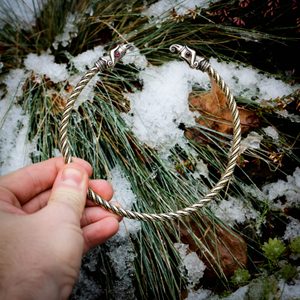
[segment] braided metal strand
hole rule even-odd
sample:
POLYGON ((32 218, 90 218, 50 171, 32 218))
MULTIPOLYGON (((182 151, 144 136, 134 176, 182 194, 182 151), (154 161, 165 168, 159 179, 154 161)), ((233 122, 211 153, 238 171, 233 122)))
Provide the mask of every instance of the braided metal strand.
POLYGON ((96 66, 87 71, 86 73, 82 78, 78 84, 76 86, 74 90, 71 94, 68 100, 64 111, 62 117, 60 129, 60 141, 61 141, 60 145, 61 151, 64 157, 65 161, 65 163, 69 163, 73 160, 72 159, 70 151, 70 144, 68 138, 68 130, 69 121, 74 104, 77 98, 87 84, 96 73, 101 70, 101 72, 103 68, 104 67, 100 68, 96 66))
MULTIPOLYGON (((207 60, 202 57, 196 55, 196 52, 186 46, 175 44, 170 47, 170 52, 179 52, 180 56, 189 64, 191 68, 195 68, 207 73, 209 77, 213 79, 224 93, 228 101, 228 105, 232 116, 233 130, 233 138, 231 147, 228 156, 228 162, 223 174, 215 186, 201 199, 196 203, 190 206, 174 212, 160 213, 143 213, 126 210, 115 206, 104 200, 89 187, 88 197, 96 203, 104 208, 113 212, 121 216, 133 219, 148 221, 170 221, 191 215, 197 211, 213 199, 229 182, 232 176, 238 158, 241 138, 241 129, 239 113, 234 98, 226 84, 217 72, 212 68, 207 60)), ((110 52, 110 57, 104 57, 99 59, 95 66, 86 72, 75 88, 67 102, 61 121, 60 132, 60 139, 61 151, 64 157, 66 163, 70 163, 72 159, 70 151, 70 144, 68 138, 68 128, 70 116, 75 102, 78 96, 89 81, 96 73, 105 69, 113 67, 116 63, 126 52, 131 46, 126 44, 124 45, 119 45, 110 52)))

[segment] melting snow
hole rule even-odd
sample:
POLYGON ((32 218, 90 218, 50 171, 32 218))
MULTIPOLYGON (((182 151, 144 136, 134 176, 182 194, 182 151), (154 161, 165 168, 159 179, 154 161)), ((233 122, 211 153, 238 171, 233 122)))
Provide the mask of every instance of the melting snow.
POLYGON ((247 294, 249 287, 248 285, 244 286, 243 286, 238 289, 230 295, 227 297, 223 299, 225 300, 242 300, 247 299, 247 294))
MULTIPOLYGON (((76 86, 84 74, 89 68, 93 67, 96 62, 104 55, 104 50, 103 46, 97 46, 92 49, 86 51, 72 58, 71 62, 76 69, 82 73, 78 74, 77 73, 69 78, 69 82, 72 86, 76 86)), ((74 106, 76 110, 83 102, 88 100, 93 101, 94 95, 95 95, 94 90, 96 85, 99 80, 99 74, 96 74, 86 85, 82 91, 77 98, 74 106)))
MULTIPOLYGON (((207 76, 199 71, 190 69, 186 63, 177 61, 166 63, 159 67, 149 66, 146 58, 136 48, 123 59, 123 63, 132 63, 141 70, 139 77, 143 84, 142 90, 126 95, 131 102, 131 111, 127 114, 123 114, 124 119, 139 139, 146 144, 163 151, 171 148, 176 144, 184 144, 185 140, 182 130, 178 128, 181 123, 190 126, 195 124, 194 118, 195 114, 190 112, 187 99, 194 85, 207 90, 209 86, 209 80, 207 76)), ((27 74, 25 70, 16 69, 8 74, 4 79, 7 91, 4 98, 0 102, 0 120, 1 130, 0 139, 1 175, 31 162, 28 155, 32 146, 27 142, 28 119, 21 107, 15 105, 15 99, 22 94, 21 88, 27 74)), ((255 98, 258 102, 290 94, 298 87, 292 87, 277 79, 261 74, 256 70, 250 67, 245 67, 232 63, 222 63, 213 58, 209 61, 220 74, 235 95, 245 97, 250 99, 255 98)), ((116 293, 125 294, 129 299, 134 297, 133 283, 131 277, 133 270, 134 253, 129 236, 139 233, 141 223, 137 221, 125 220, 117 236, 110 241, 111 248, 109 254, 112 260, 112 264, 119 277, 116 287, 116 293)), ((297 168, 292 176, 288 176, 286 181, 281 180, 265 185, 263 190, 272 205, 280 208, 299 205, 300 179, 300 168, 297 168), (288 201, 284 204, 280 203, 277 199, 284 195, 288 201)), ((76 74, 71 78, 66 64, 56 64, 53 56, 47 53, 39 55, 30 53, 24 61, 26 70, 33 71, 37 74, 48 76, 54 83, 69 80, 74 83, 80 79, 80 75, 76 74)), ((227 200, 222 200, 214 210, 220 218, 229 223, 241 223, 250 218, 256 218, 256 212, 251 208, 245 207, 243 202, 231 197, 227 200)), ((118 167, 111 171, 111 181, 115 190, 114 201, 118 201, 124 209, 131 209, 136 200, 129 181, 118 167)), ((150 16, 159 17, 161 12, 173 8, 176 4, 176 13, 185 14, 196 6, 205 7, 211 1, 178 1, 174 0, 169 2, 159 1, 150 6, 143 14, 150 16)), ((187 245, 179 245, 183 262, 183 266, 187 272, 191 288, 203 277, 205 266, 194 252, 187 253, 187 245)), ((71 59, 71 63, 78 71, 83 72, 94 64, 103 54, 103 46, 94 48, 71 59)), ((291 218, 283 238, 290 239, 299 234, 299 221, 291 218)), ((69 42, 72 32, 76 33, 76 28, 71 26, 72 21, 70 18, 70 28, 66 27, 63 35, 57 37, 56 42, 64 45, 69 42)), ((252 133, 244 141, 246 148, 259 148, 261 137, 252 133)), ((95 77, 85 92, 81 95, 82 99, 93 98, 93 87, 99 78, 95 77)), ((201 291, 191 292, 188 299, 204 299, 202 295, 210 293, 201 291)), ((276 140, 279 135, 273 127, 266 127, 264 132, 276 140)), ((199 165, 199 172, 208 177, 207 166, 199 165)))
POLYGON ((120 295, 126 299, 131 300, 136 298, 134 294, 135 290, 132 279, 134 276, 134 269, 133 264, 135 256, 135 253, 131 242, 121 241, 122 245, 118 245, 115 241, 115 238, 112 238, 108 243, 111 249, 108 253, 110 257, 112 265, 115 271, 116 277, 117 278, 114 284, 114 288, 112 294, 115 296, 114 299, 119 299, 120 295))
POLYGON ((58 49, 59 44, 61 44, 63 48, 64 47, 68 46, 72 39, 73 38, 77 36, 78 30, 76 23, 78 18, 78 15, 69 13, 66 20, 66 24, 65 25, 62 33, 56 36, 55 40, 52 45, 53 45, 54 49, 58 49))
POLYGON ((299 207, 300 203, 299 201, 300 197, 300 169, 298 166, 292 175, 288 175, 286 181, 280 179, 277 182, 266 184, 262 189, 266 196, 269 201, 270 205, 281 210, 287 207, 299 207), (284 196, 287 202, 281 203, 279 198, 284 196))
POLYGON ((256 132, 255 131, 251 131, 243 140, 242 138, 240 149, 240 153, 242 153, 246 151, 248 149, 260 149, 260 144, 263 139, 263 137, 256 132))
POLYGON ((27 165, 31 164, 31 161, 29 157, 32 147, 28 142, 27 137, 28 130, 29 118, 24 112, 22 108, 13 104, 6 116, 5 122, 1 125, 0 132, 0 176, 10 172, 27 165))
POLYGON ((272 126, 267 126, 269 127, 263 128, 263 130, 265 133, 267 135, 273 139, 273 140, 278 141, 279 137, 279 134, 277 130, 272 126))
POLYGON ((252 98, 257 98, 257 101, 267 100, 285 96, 290 94, 297 89, 297 85, 293 87, 287 84, 282 81, 266 75, 261 73, 257 70, 251 67, 245 67, 241 65, 231 62, 230 63, 218 62, 214 57, 210 61, 212 65, 221 76, 228 85, 233 93, 237 95, 251 99, 252 98))
POLYGON ((92 67, 99 58, 103 56, 104 52, 104 50, 103 46, 97 46, 92 49, 86 51, 80 54, 79 54, 71 59, 71 62, 78 71, 83 72, 92 67))
POLYGON ((158 22, 164 21, 169 15, 172 11, 174 9, 177 14, 182 16, 188 14, 190 10, 194 10, 197 8, 208 8, 210 3, 216 2, 216 0, 166 0, 161 0, 154 3, 144 10, 141 14, 146 16, 152 20, 158 22))
POLYGON ((59 64, 55 63, 55 57, 52 55, 45 53, 39 55, 32 53, 28 55, 24 61, 25 68, 28 70, 31 70, 38 74, 42 76, 45 75, 51 79, 54 83, 58 83, 58 82, 67 80, 69 76, 67 69, 67 65, 65 64, 59 64))
MULTIPOLYGON (((108 254, 111 259, 112 265, 115 271, 117 279, 115 283, 114 291, 113 292, 116 300, 121 294, 127 299, 135 299, 134 291, 135 291, 132 279, 133 277, 134 269, 133 262, 134 264, 135 254, 133 245, 130 239, 130 235, 136 235, 139 231, 141 226, 140 221, 124 219, 120 224, 120 228, 118 232, 108 243, 110 250, 108 254)), ((112 202, 117 202, 125 209, 131 209, 133 205, 137 200, 133 192, 129 181, 123 173, 120 167, 117 166, 110 171, 110 180, 114 188, 114 194, 112 202)))
MULTIPOLYGON (((288 222, 283 238, 290 241, 293 239, 299 236, 300 236, 300 221, 292 217, 289 217, 289 224, 288 222)), ((298 195, 300 196, 300 194, 298 195)), ((298 198, 300 199, 300 197, 298 198)))
POLYGON ((209 290, 203 289, 199 289, 195 291, 190 290, 186 299, 187 300, 204 300, 211 299, 209 300, 215 299, 217 300, 218 298, 219 297, 215 298, 213 297, 213 293, 209 290))
MULTIPOLYGON (((283 300, 295 300, 299 299, 300 291, 300 280, 299 278, 295 280, 294 281, 294 282, 290 284, 285 283, 282 279, 279 283, 279 288, 281 292, 280 299, 283 300)), ((299 267, 298 266, 298 275, 300 271, 299 267)))
MULTIPOLYGON (((207 75, 199 71, 190 69, 185 62, 173 61, 158 67, 150 66, 140 72, 140 79, 143 84, 143 89, 134 93, 125 94, 131 103, 131 109, 129 113, 122 115, 126 122, 141 141, 150 146, 162 151, 166 151, 175 145, 184 143, 183 131, 177 127, 182 123, 188 126, 193 126, 195 123, 194 119, 195 113, 190 112, 188 102, 188 96, 191 91, 193 86, 196 85, 201 88, 208 89, 209 85, 209 80, 207 75)), ((228 63, 220 62, 212 58, 210 61, 212 65, 219 73, 231 89, 232 93, 237 96, 242 96, 250 99, 255 98, 259 101, 276 97, 280 97, 292 93, 297 87, 292 87, 279 80, 261 74, 256 70, 250 67, 244 67, 234 63, 228 63), (265 85, 272 86, 272 88, 265 89, 265 85)), ((244 140, 244 150, 247 148, 258 148, 262 138, 256 133, 250 133, 247 139, 244 140)))
POLYGON ((189 284, 190 289, 194 287, 204 275, 204 271, 206 267, 205 265, 200 259, 196 253, 197 252, 188 252, 188 246, 187 244, 179 243, 175 243, 174 246, 177 249, 182 260, 182 264, 181 269, 182 269, 182 273, 185 274, 185 269, 187 272, 187 276, 189 284))
POLYGON ((243 199, 238 199, 230 196, 227 200, 223 199, 222 201, 218 202, 213 202, 210 206, 211 209, 217 217, 221 219, 224 223, 232 225, 236 222, 237 223, 243 223, 247 220, 254 219, 258 216, 256 211, 251 207, 246 206, 246 202, 247 204, 249 203, 241 200, 243 199))
MULTIPOLYGON (((121 205, 122 208, 128 210, 132 209, 133 205, 137 200, 135 195, 132 190, 131 185, 129 181, 121 171, 120 167, 114 167, 110 172, 111 179, 109 180, 114 188, 114 193, 113 197, 111 201, 116 202, 121 205)), ((124 219, 120 224, 120 229, 117 235, 122 237, 126 237, 130 234, 135 234, 139 231, 141 226, 140 221, 128 219, 124 219)))
POLYGON ((3 175, 29 164, 31 164, 31 160, 29 158, 29 154, 34 147, 35 146, 28 143, 27 138, 29 117, 28 117, 20 106, 15 104, 16 100, 22 93, 22 89, 25 79, 25 72, 20 69, 16 69, 9 72, 6 76, 3 81, 6 86, 6 93, 4 98, 0 102, 0 175, 3 175))
POLYGON ((205 82, 205 74, 191 69, 183 62, 174 61, 159 67, 155 67, 151 66, 140 72, 140 78, 143 83, 143 90, 130 94, 126 94, 131 103, 131 109, 129 113, 122 115, 137 137, 143 142, 150 146, 163 150, 169 149, 177 143, 181 143, 184 140, 183 131, 177 127, 182 123, 189 125, 195 125, 194 114, 189 109, 187 98, 192 89, 192 82, 198 81, 202 82, 203 87, 208 86, 208 78, 205 82))
POLYGON ((0 125, 1 125, 5 118, 5 116, 14 102, 16 98, 20 97, 22 94, 22 87, 24 83, 26 78, 25 75, 25 71, 21 69, 14 69, 16 70, 12 70, 4 77, 3 82, 6 86, 6 90, 4 94, 5 96, 4 98, 0 100, 0 125))
POLYGON ((136 46, 132 45, 132 49, 129 49, 126 54, 122 59, 122 61, 125 65, 130 64, 134 64, 138 69, 142 70, 146 68, 148 64, 147 58, 143 55, 141 54, 139 49, 136 46))
POLYGON ((209 178, 209 171, 207 166, 208 165, 204 163, 202 159, 198 159, 197 164, 196 162, 195 170, 193 174, 193 177, 196 178, 200 178, 201 175, 207 178, 208 180, 209 178))

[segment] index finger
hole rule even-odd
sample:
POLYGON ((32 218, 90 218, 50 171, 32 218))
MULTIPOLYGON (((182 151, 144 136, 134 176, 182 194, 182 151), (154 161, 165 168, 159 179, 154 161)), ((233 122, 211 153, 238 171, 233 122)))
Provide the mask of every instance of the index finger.
MULTIPOLYGON (((12 192, 18 199, 22 205, 42 192, 47 190, 51 188, 59 171, 65 164, 65 163, 62 157, 57 157, 59 158, 54 158, 38 163, 28 166, 4 176, 0 177, 0 186, 4 187, 12 192)), ((81 159, 75 158, 74 157, 73 162, 79 164, 87 170, 89 177, 92 173, 92 168, 89 163, 81 159)))

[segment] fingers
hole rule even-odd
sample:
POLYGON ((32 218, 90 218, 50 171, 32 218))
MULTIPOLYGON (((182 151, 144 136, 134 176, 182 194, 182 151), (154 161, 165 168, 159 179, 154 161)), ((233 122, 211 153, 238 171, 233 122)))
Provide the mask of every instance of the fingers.
POLYGON ((84 253, 88 251, 91 248, 99 244, 103 243, 117 232, 119 228, 119 221, 114 216, 110 216, 100 220, 97 222, 89 225, 83 228, 84 246, 84 253))
POLYGON ((86 201, 86 197, 88 185, 88 174, 85 168, 78 164, 74 163, 66 164, 58 174, 53 186, 51 194, 49 200, 47 209, 51 209, 55 211, 58 219, 62 219, 68 222, 75 224, 79 224, 85 205, 86 201))
POLYGON ((4 187, 0 186, 0 202, 5 202, 9 204, 18 208, 21 208, 21 206, 18 200, 14 194, 11 191, 4 187))
POLYGON ((47 205, 49 198, 51 194, 51 190, 50 189, 48 190, 43 192, 36 196, 32 199, 24 204, 22 207, 23 210, 27 213, 32 213, 36 212, 40 210, 47 205))
MULTIPOLYGON (((83 231, 84 243, 84 252, 86 252, 91 248, 104 242, 112 236, 117 233, 119 227, 119 223, 123 218, 96 205, 91 201, 88 205, 92 207, 86 207, 83 214, 81 221, 81 226, 83 231)), ((112 187, 110 183, 104 180, 90 180, 89 186, 102 198, 107 201, 111 200, 113 195, 113 191, 112 187)))
POLYGON ((16 214, 22 215, 26 214, 22 209, 18 200, 13 193, 12 193, 7 189, 3 187, 0 186, 0 211, 16 214))
POLYGON ((108 201, 112 198, 113 194, 113 189, 111 185, 108 181, 100 179, 96 180, 90 180, 89 185, 91 188, 105 200, 108 201))
MULTIPOLYGON (((51 159, 26 167, 4 176, 0 177, 0 186, 4 187, 9 190, 17 197, 21 205, 24 205, 26 202, 42 192, 47 190, 51 188, 58 173, 65 165, 64 161, 62 157, 51 159)), ((75 158, 74 157, 73 161, 84 169, 85 169, 89 176, 92 174, 92 168, 89 163, 81 159, 75 158)))
POLYGON ((83 213, 83 215, 81 219, 81 227, 85 227, 93 223, 95 223, 102 219, 109 217, 113 217, 117 219, 115 220, 121 221, 122 219, 122 217, 115 214, 98 206, 94 207, 86 207, 83 213))
MULTIPOLYGON (((49 189, 37 195, 32 199, 24 204, 22 208, 26 213, 33 213, 40 210, 41 209, 46 206, 50 196, 51 192, 51 190, 49 189)), ((101 180, 90 180, 89 182, 89 186, 93 188, 93 190, 99 194, 104 200, 108 201, 112 198, 113 192, 112 186, 111 186, 109 182, 99 179, 101 180)), ((89 199, 86 203, 87 206, 95 206, 100 207, 89 199)), ((0 201, 1 199, 1 193, 0 195, 0 201)))
MULTIPOLYGON (((111 185, 108 181, 100 179, 96 180, 90 180, 89 185, 89 187, 93 189, 102 199, 107 201, 111 200, 111 199, 113 195, 113 189, 111 185)), ((97 204, 93 203, 90 199, 87 203, 88 206, 97 206, 97 204)))

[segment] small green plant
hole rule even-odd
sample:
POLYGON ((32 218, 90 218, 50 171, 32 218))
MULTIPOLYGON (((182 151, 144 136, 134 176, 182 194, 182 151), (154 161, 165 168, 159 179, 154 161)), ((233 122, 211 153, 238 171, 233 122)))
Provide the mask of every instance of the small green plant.
POLYGON ((295 238, 291 241, 290 245, 290 249, 292 252, 292 253, 296 254, 300 254, 300 236, 299 236, 295 238))
POLYGON ((296 267, 288 263, 284 265, 283 265, 280 271, 279 272, 280 277, 286 281, 291 281, 297 276, 298 272, 296 267))
POLYGON ((268 242, 265 242, 262 247, 263 252, 266 257, 270 263, 271 262, 272 264, 276 264, 281 256, 282 256, 286 249, 286 248, 283 242, 280 240, 276 238, 272 239, 273 238, 269 238, 268 242))
POLYGON ((250 274, 248 270, 246 269, 240 268, 235 271, 233 276, 231 277, 231 281, 235 286, 239 286, 243 285, 248 282, 250 278, 250 274))
POLYGON ((244 299, 280 299, 278 293, 278 282, 274 275, 270 275, 272 276, 262 276, 255 279, 250 282, 248 290, 244 299))

